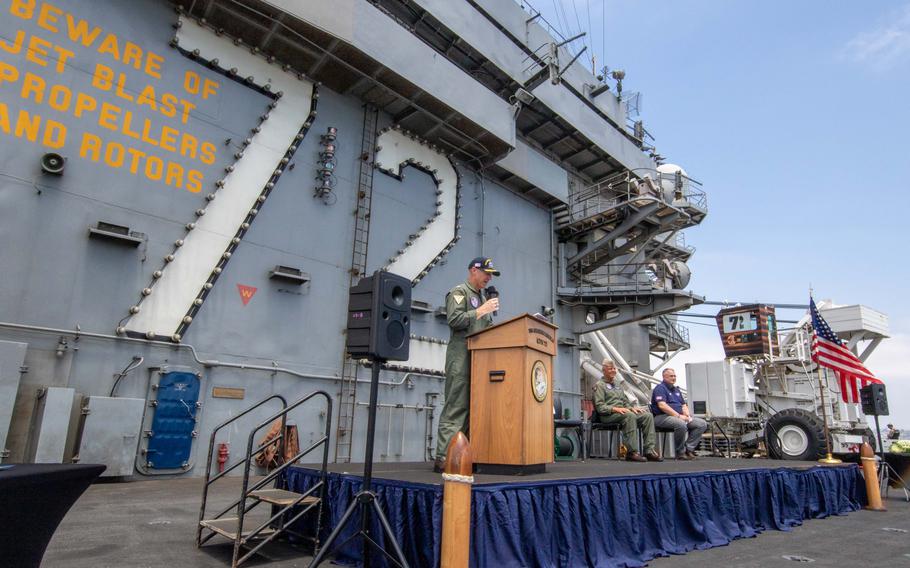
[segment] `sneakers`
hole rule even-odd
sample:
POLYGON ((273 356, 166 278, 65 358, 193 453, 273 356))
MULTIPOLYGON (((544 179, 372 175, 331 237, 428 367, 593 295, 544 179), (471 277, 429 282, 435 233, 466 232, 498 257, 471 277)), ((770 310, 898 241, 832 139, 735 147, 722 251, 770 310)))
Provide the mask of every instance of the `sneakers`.
POLYGON ((646 452, 645 456, 646 460, 652 462, 662 462, 663 458, 655 451, 646 452))
POLYGON ((644 462, 648 461, 647 459, 637 452, 629 452, 626 456, 626 461, 639 462, 644 462))
POLYGON ((696 454, 692 451, 687 450, 685 453, 691 460, 693 460, 697 459, 697 458, 696 454))
POLYGON ((445 468, 446 460, 445 458, 436 458, 433 469, 435 473, 444 473, 445 468))
POLYGON ((676 460, 680 460, 689 461, 694 460, 694 457, 691 456, 689 452, 685 452, 676 456, 676 460))

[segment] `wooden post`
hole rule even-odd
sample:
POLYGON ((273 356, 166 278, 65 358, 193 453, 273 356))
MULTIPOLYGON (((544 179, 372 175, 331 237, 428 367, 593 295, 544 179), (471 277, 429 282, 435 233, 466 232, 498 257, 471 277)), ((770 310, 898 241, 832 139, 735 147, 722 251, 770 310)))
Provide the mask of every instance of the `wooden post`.
POLYGON ((443 518, 440 561, 441 559, 441 568, 467 568, 469 563, 471 507, 471 492, 473 461, 470 445, 467 438, 462 432, 458 432, 450 443, 447 453, 444 478, 443 518))
POLYGON ((886 511, 881 498, 881 490, 876 469, 876 460, 873 449, 869 444, 864 442, 861 448, 861 459, 867 494, 867 499, 868 503, 866 509, 877 511, 886 511))

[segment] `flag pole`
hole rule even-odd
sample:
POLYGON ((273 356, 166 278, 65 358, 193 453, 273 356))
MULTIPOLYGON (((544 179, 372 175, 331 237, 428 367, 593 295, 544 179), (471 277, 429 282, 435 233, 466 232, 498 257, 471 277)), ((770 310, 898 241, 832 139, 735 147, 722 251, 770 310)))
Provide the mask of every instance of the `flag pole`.
MULTIPOLYGON (((820 362, 816 361, 818 376, 823 422, 826 450, 826 457, 817 461, 823 464, 839 464, 843 461, 833 457, 831 450, 830 436, 827 418, 827 403, 825 394, 824 383, 822 376, 822 366, 820 362)), ((813 302, 813 290, 811 282, 809 286, 810 306, 813 302)), ((827 378, 827 370, 825 370, 825 378, 827 378)), ((815 333, 813 328, 813 334, 815 333)))
MULTIPOLYGON (((832 456, 831 447, 827 417, 827 404, 824 387, 824 382, 822 378, 822 366, 817 362, 817 367, 820 393, 823 419, 826 448, 827 453, 825 458, 818 460, 819 463, 824 464, 839 464, 843 461, 832 456)), ((825 377, 827 377, 827 373, 825 370, 825 377)))

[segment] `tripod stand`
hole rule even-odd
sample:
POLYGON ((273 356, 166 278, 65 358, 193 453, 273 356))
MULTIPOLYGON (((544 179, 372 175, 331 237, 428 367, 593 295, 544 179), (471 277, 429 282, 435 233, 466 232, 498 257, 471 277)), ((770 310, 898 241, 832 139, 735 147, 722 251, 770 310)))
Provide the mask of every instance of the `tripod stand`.
POLYGON ((880 492, 883 497, 887 497, 890 483, 892 477, 901 483, 906 501, 910 502, 910 492, 906 482, 891 465, 886 462, 879 423, 879 417, 877 413, 874 416, 881 465, 879 471, 879 482, 880 492))
POLYGON ((367 439, 364 460, 364 471, 362 489, 357 493, 338 524, 327 539, 322 548, 310 564, 310 568, 314 568, 324 561, 349 521, 354 520, 354 513, 360 511, 361 525, 360 530, 344 541, 339 547, 360 535, 363 539, 363 567, 369 568, 371 547, 380 551, 390 560, 402 568, 410 568, 387 519, 378 502, 376 494, 371 491, 371 485, 379 377, 382 360, 371 358, 371 387, 368 414, 367 439), (387 544, 392 547, 394 555, 391 554, 370 536, 372 512, 379 519, 387 544))

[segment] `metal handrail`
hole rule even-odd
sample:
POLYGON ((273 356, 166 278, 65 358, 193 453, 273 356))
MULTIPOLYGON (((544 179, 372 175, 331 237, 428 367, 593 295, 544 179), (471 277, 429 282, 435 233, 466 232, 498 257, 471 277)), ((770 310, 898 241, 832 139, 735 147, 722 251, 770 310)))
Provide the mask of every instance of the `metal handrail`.
MULTIPOLYGON (((284 433, 288 413, 314 397, 321 396, 326 399, 326 426, 324 436, 292 460, 288 460, 259 482, 255 487, 258 488, 274 478, 293 463, 320 445, 324 446, 320 481, 314 486, 322 489, 322 497, 319 504, 324 502, 327 477, 327 469, 332 410, 332 398, 326 391, 314 391, 261 423, 250 432, 248 439, 246 465, 243 476, 242 495, 237 504, 238 518, 238 528, 234 548, 234 562, 235 566, 247 559, 263 545, 278 534, 271 535, 244 556, 239 558, 240 546, 245 542, 257 536, 269 523, 259 527, 246 537, 242 537, 243 520, 246 512, 256 506, 258 502, 247 508, 245 503, 250 491, 249 487, 250 467, 256 433, 280 418, 281 422, 280 433, 284 433)), ((284 444, 282 440, 279 444, 279 456, 284 454, 284 444)), ((287 511, 293 504, 281 508, 281 512, 287 511)), ((299 513, 294 518, 295 520, 304 513, 299 513)), ((313 491, 312 487, 307 494, 313 491)))
POLYGON ((672 321, 665 315, 660 315, 655 320, 655 332, 662 337, 689 345, 689 332, 688 328, 676 322, 672 321))
POLYGON ((532 17, 528 22, 535 20, 539 20, 543 23, 542 27, 556 40, 566 45, 568 51, 573 55, 577 55, 578 51, 577 47, 573 45, 574 41, 569 40, 543 16, 541 12, 534 7, 528 0, 515 0, 518 5, 527 13, 532 17))
POLYGON ((730 458, 732 457, 732 451, 729 438, 726 433, 720 425, 716 421, 712 420, 708 423, 710 423, 712 431, 711 442, 712 450, 712 454, 717 453, 717 449, 713 433, 715 429, 722 435, 726 442, 727 450, 725 457, 730 458))
POLYGON ((218 519, 236 507, 237 513, 237 530, 235 535, 232 566, 237 567, 298 519, 313 508, 317 503, 309 504, 289 518, 282 521, 280 529, 267 536, 240 557, 240 548, 285 514, 290 509, 297 506, 316 491, 320 491, 319 503, 320 511, 325 499, 325 488, 327 484, 327 468, 333 405, 331 396, 326 391, 314 391, 288 406, 286 400, 281 395, 273 395, 220 425, 212 433, 203 499, 197 531, 197 548, 216 535, 214 531, 202 538, 202 531, 209 486, 235 468, 244 465, 241 496, 211 519, 218 519), (265 522, 245 535, 243 529, 245 515, 263 501, 258 500, 250 505, 246 504, 251 493, 263 487, 274 480, 290 466, 322 446, 322 463, 320 480, 289 504, 282 507, 265 522), (286 439, 285 434, 288 413, 317 396, 324 397, 326 402, 326 422, 323 436, 272 471, 250 487, 251 466, 253 459, 269 447, 278 444, 278 455, 284 456, 286 439), (283 405, 281 410, 265 419, 251 430, 248 439, 245 458, 209 480, 215 435, 218 430, 274 398, 280 399, 283 405), (282 421, 279 434, 254 448, 256 435, 264 428, 272 424, 277 420, 282 421))
POLYGON ((672 238, 668 243, 676 248, 692 253, 696 250, 696 247, 687 244, 686 237, 684 232, 678 231, 672 238))
POLYGON ((606 264, 580 276, 579 288, 590 286, 600 288, 614 288, 618 290, 643 291, 650 291, 667 288, 664 284, 668 278, 672 278, 671 268, 660 262, 649 261, 623 264, 606 264))
MULTIPOLYGON (((279 434, 278 436, 269 440, 265 443, 261 445, 253 452, 249 456, 251 459, 257 456, 270 446, 282 439, 285 435, 279 434)), ((228 506, 212 517, 214 519, 220 518, 232 509, 236 507, 238 501, 234 501, 228 506)), ((241 465, 245 464, 247 460, 241 460, 232 466, 227 470, 225 472, 232 470, 241 465)), ((254 491, 262 485, 256 485, 249 491, 254 491)), ((272 478, 268 478, 269 482, 272 478)))
MULTIPOLYGON (((214 428, 211 434, 205 473, 205 478, 196 535, 197 546, 201 546, 204 541, 202 539, 202 527, 201 523, 205 517, 205 512, 209 488, 213 483, 244 462, 239 461, 211 479, 211 473, 212 461, 216 436, 221 429, 265 404, 273 399, 277 399, 281 401, 282 408, 287 408, 287 401, 282 395, 274 394, 253 405, 239 414, 223 422, 214 428)), ((215 518, 220 518, 222 513, 215 518)))
MULTIPOLYGON (((277 468, 268 476, 249 489, 248 492, 255 491, 269 482, 287 467, 294 463, 309 453, 320 445, 325 445, 325 457, 322 470, 323 475, 321 479, 291 503, 284 506, 242 540, 248 541, 284 515, 286 511, 297 506, 317 490, 322 490, 322 495, 319 502, 321 507, 325 495, 324 490, 326 483, 327 450, 329 438, 328 434, 277 468)), ((278 536, 278 530, 265 538, 238 560, 237 564, 240 564, 270 541, 278 536)), ((292 524, 315 506, 317 503, 310 503, 292 517, 282 521, 282 527, 292 524)), ((249 507, 244 506, 244 512, 247 512, 260 503, 258 501, 249 507)), ((242 519, 239 524, 238 531, 242 528, 242 519)))
POLYGON ((661 201, 675 207, 678 199, 682 201, 678 205, 693 207, 707 212, 707 196, 700 183, 678 171, 671 174, 645 168, 640 169, 623 171, 580 189, 570 196, 568 211, 570 219, 574 222, 604 213, 619 206, 633 201, 637 203, 643 200, 661 201), (672 203, 668 201, 668 196, 664 195, 664 183, 672 184, 674 194, 672 203), (651 177, 654 184, 653 189, 643 181, 644 176, 636 175, 632 172, 642 172, 651 177))

